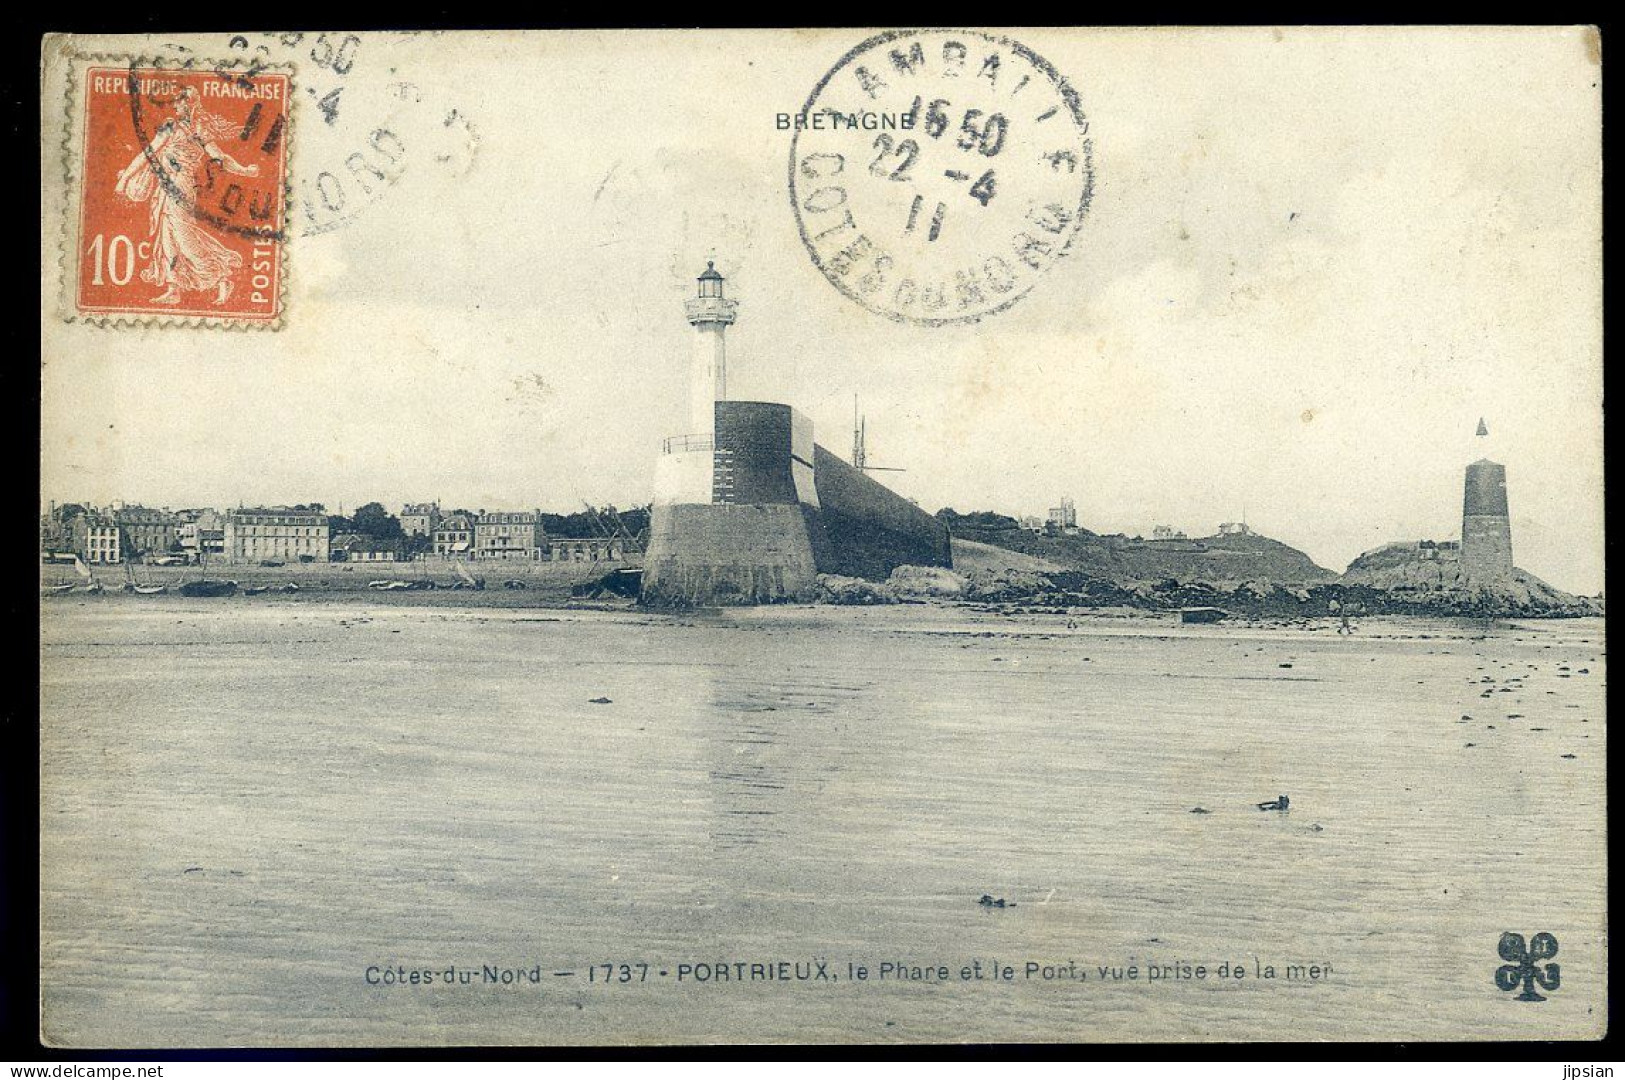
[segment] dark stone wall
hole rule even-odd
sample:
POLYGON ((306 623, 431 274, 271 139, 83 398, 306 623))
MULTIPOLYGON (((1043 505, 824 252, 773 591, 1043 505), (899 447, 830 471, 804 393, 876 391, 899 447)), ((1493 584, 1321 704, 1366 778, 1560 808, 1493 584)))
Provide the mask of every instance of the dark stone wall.
POLYGON ((819 572, 883 580, 900 564, 951 566, 949 532, 934 518, 813 442, 810 422, 785 404, 723 400, 716 403, 713 503, 654 506, 641 595, 646 603, 671 606, 746 604, 812 600, 819 572), (796 470, 800 470, 807 499, 817 496, 818 508, 801 501, 796 490, 796 470))
POLYGON ((1506 516, 1484 515, 1470 515, 1463 518, 1463 532, 1459 561, 1462 574, 1470 584, 1479 584, 1510 577, 1514 570, 1510 523, 1506 516))
POLYGON ((715 406, 714 501, 722 503, 751 504, 794 504, 798 501, 791 469, 794 414, 790 406, 774 403, 735 401, 718 401, 715 406))
POLYGON ((815 479, 820 508, 819 516, 829 544, 818 564, 818 571, 884 581, 900 565, 951 566, 951 545, 947 529, 933 517, 819 445, 814 450, 815 479))
POLYGON ((812 600, 817 575, 812 534, 816 529, 815 511, 797 504, 695 504, 691 505, 657 505, 652 509, 650 545, 646 554, 642 591, 643 602, 658 606, 704 606, 741 605, 812 600))
POLYGON ((1506 516, 1508 512, 1506 489, 1506 473, 1503 465, 1484 459, 1471 464, 1466 468, 1464 491, 1464 516, 1483 515, 1506 516))
POLYGON ((1482 458, 1466 468, 1464 488, 1464 506, 1460 560, 1461 572, 1470 583, 1481 584, 1509 577, 1514 570, 1504 466, 1482 458))

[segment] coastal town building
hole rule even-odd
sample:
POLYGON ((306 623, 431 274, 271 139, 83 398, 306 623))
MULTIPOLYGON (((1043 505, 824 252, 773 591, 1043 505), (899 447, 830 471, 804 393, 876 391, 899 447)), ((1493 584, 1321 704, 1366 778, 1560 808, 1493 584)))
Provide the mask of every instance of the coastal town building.
POLYGON ((160 555, 169 552, 178 539, 178 517, 169 511, 138 506, 125 506, 113 511, 113 520, 122 532, 122 546, 127 557, 134 558, 149 554, 160 555))
POLYGON ((622 538, 616 537, 584 538, 575 539, 549 537, 544 539, 540 558, 550 561, 581 562, 620 561, 628 557, 628 542, 622 538))
POLYGON ((433 532, 433 550, 438 555, 450 557, 471 558, 475 537, 475 523, 471 515, 455 513, 441 520, 433 532))
POLYGON ((376 562, 394 562, 402 559, 402 548, 399 543, 381 540, 358 533, 343 533, 333 536, 330 542, 329 560, 335 562, 367 563, 376 562))
POLYGON ((1423 540, 1416 542, 1416 551, 1423 560, 1433 560, 1459 558, 1460 544, 1454 541, 1442 541, 1423 540))
POLYGON ((496 511, 479 513, 475 521, 474 550, 475 558, 485 560, 501 560, 538 559, 545 536, 539 511, 496 511))
POLYGON ((1152 538, 1155 541, 1164 541, 1183 540, 1187 539, 1187 534, 1181 530, 1177 530, 1170 526, 1164 525, 1154 526, 1152 538))
POLYGON ((1225 522, 1218 525, 1217 532, 1220 536, 1240 535, 1244 536, 1253 534, 1246 522, 1225 522))
POLYGON ((62 509, 53 502, 46 513, 40 516, 40 537, 42 553, 60 553, 73 551, 75 547, 71 531, 71 520, 64 516, 62 509))
POLYGON ((1077 519, 1075 507, 1072 499, 1063 497, 1060 501, 1060 505, 1049 509, 1046 523, 1053 529, 1060 530, 1075 530, 1077 526, 1077 519))
POLYGON ((432 537, 441 520, 441 512, 437 502, 405 504, 399 516, 403 532, 409 537, 415 536, 432 537))
POLYGON ((1460 544, 1454 541, 1436 541, 1429 539, 1388 542, 1360 553, 1359 560, 1369 560, 1377 556, 1402 556, 1412 562, 1451 562, 1459 559, 1460 544))
POLYGON ((211 508, 178 510, 176 533, 181 552, 192 561, 197 561, 202 557, 224 556, 225 547, 224 534, 225 516, 211 508))
POLYGON ((114 564, 122 562, 124 557, 121 529, 111 517, 89 512, 74 519, 77 543, 75 550, 87 563, 114 564))
POLYGON ((322 512, 282 507, 266 508, 240 508, 226 514, 223 539, 226 557, 231 560, 250 561, 271 559, 287 561, 324 562, 329 560, 330 538, 327 517, 322 512))

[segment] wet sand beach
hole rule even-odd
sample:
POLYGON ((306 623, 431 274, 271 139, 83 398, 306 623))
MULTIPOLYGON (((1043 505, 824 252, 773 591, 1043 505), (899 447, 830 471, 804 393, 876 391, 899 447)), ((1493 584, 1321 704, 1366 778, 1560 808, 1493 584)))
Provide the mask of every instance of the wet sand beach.
POLYGON ((1606 1021, 1605 644, 1602 619, 1487 623, 1368 618, 1346 637, 1333 624, 1180 626, 1169 617, 1008 616, 954 605, 757 609, 686 615, 390 603, 48 597, 42 622, 42 952, 45 1038, 74 1046, 1269 1039, 1517 1039, 1597 1037, 1606 1021), (1495 987, 1501 933, 1556 935, 1562 987, 1531 1003, 1495 987), (1286 793, 1288 813, 1256 809, 1286 793))

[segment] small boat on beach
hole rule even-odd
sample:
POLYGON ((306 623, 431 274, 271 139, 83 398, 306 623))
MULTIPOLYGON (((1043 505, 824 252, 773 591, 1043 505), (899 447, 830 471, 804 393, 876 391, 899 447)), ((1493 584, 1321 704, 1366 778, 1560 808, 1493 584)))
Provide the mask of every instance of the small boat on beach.
POLYGON ((463 566, 460 561, 453 559, 452 564, 453 568, 461 580, 453 584, 451 588, 464 588, 482 591, 485 587, 485 578, 472 576, 463 566))
POLYGON ((238 582, 233 580, 197 579, 181 584, 178 590, 181 595, 189 597, 217 597, 235 595, 239 590, 238 582))
POLYGON ((1214 607, 1192 607, 1180 609, 1180 623, 1195 624, 1217 623, 1228 617, 1228 613, 1221 609, 1214 607))
POLYGON ((129 561, 125 563, 126 580, 123 587, 126 592, 142 595, 156 595, 166 592, 166 586, 159 584, 147 584, 140 581, 134 573, 133 566, 129 561))
POLYGON ((77 583, 49 586, 44 591, 51 593, 81 592, 99 594, 105 589, 88 564, 78 554, 71 555, 73 567, 81 580, 77 583))
POLYGON ((206 573, 206 553, 199 552, 199 578, 182 583, 177 590, 181 595, 189 597, 218 597, 235 595, 239 589, 238 581, 232 580, 209 579, 202 575, 206 573))
POLYGON ((571 592, 572 597, 580 598, 595 599, 607 592, 618 596, 634 598, 640 595, 643 573, 643 567, 624 567, 609 572, 597 580, 573 586, 571 592))

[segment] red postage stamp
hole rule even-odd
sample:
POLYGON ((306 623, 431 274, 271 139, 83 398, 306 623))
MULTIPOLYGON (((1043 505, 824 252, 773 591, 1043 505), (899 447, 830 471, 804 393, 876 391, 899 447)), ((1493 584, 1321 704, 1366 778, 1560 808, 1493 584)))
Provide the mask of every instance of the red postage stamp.
POLYGON ((144 66, 92 66, 83 71, 78 223, 74 301, 77 314, 89 317, 123 315, 166 317, 207 324, 277 325, 282 318, 290 79, 286 72, 144 66))

